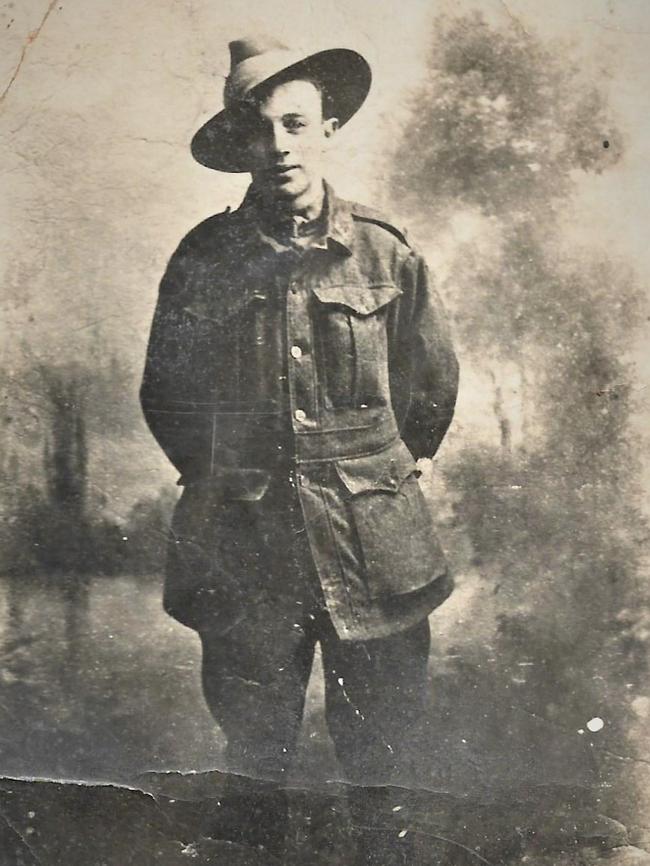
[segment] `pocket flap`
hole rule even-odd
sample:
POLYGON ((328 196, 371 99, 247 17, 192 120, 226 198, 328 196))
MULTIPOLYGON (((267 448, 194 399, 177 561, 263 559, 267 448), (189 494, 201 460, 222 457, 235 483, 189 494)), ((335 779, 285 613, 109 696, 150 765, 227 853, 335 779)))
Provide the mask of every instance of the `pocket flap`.
POLYGON ((312 291, 322 304, 334 304, 347 307, 359 315, 366 316, 371 314, 388 304, 402 293, 401 289, 393 284, 379 284, 375 285, 329 285, 313 286, 312 291))
POLYGON ((416 462, 404 442, 399 439, 387 449, 379 453, 367 456, 337 461, 335 465, 339 476, 349 492, 354 495, 376 491, 397 492, 406 478, 414 473, 420 474, 416 462))

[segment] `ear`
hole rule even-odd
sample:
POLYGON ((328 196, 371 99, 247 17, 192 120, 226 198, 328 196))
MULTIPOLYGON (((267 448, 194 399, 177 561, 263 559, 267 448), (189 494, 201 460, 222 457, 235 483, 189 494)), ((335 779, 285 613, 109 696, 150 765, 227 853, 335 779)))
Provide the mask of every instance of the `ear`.
POLYGON ((323 121, 323 128, 324 134, 326 138, 331 138, 339 128, 339 121, 337 117, 332 117, 323 121))

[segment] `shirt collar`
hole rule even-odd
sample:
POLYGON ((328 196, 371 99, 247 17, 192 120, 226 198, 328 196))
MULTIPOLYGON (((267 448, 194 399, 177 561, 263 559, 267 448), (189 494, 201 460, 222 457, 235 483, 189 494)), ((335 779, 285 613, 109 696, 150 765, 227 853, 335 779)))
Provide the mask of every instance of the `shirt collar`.
POLYGON ((325 191, 327 206, 327 240, 340 248, 348 255, 352 253, 354 234, 354 226, 349 202, 339 198, 329 184, 325 181, 325 191))
MULTIPOLYGON (((333 189, 328 183, 324 181, 324 229, 319 238, 315 239, 309 244, 310 248, 332 249, 348 255, 352 253, 354 230, 353 220, 349 203, 337 196, 333 189)), ((238 210, 242 217, 247 221, 257 237, 261 242, 278 252, 283 252, 290 248, 263 230, 260 217, 260 197, 251 185, 248 189, 243 201, 238 210)))

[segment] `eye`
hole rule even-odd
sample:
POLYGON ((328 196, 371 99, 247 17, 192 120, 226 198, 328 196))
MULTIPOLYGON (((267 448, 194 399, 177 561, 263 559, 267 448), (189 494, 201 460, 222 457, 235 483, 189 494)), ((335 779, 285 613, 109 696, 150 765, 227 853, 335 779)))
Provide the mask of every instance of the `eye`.
POLYGON ((289 131, 295 132, 304 128, 308 125, 303 118, 297 117, 288 117, 284 119, 284 124, 285 128, 289 131))

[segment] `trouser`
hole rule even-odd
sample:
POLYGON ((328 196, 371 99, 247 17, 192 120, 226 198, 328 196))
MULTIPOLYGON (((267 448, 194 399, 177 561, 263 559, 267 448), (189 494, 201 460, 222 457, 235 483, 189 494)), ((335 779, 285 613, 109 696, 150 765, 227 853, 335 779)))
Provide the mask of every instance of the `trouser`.
MULTIPOLYGON (((219 639, 203 633, 203 688, 208 706, 227 737, 227 765, 232 772, 272 784, 254 783, 260 796, 244 795, 241 800, 241 817, 231 815, 228 821, 251 821, 252 841, 280 851, 288 807, 281 785, 296 749, 315 644, 318 639, 321 645, 325 683, 325 709, 328 728, 337 756, 348 779, 354 783, 350 804, 353 824, 357 827, 361 848, 366 851, 364 863, 406 863, 385 850, 390 843, 406 854, 410 839, 399 836, 406 814, 391 815, 380 803, 389 795, 384 785, 413 783, 426 714, 429 629, 427 620, 408 630, 382 639, 360 642, 340 641, 324 612, 309 615, 306 622, 276 629, 269 627, 265 635, 239 642, 239 629, 219 639), (370 859, 369 847, 378 849, 384 859, 370 859), (391 818, 391 827, 380 826, 386 817, 391 818)), ((247 841, 246 827, 232 828, 241 841, 247 841)))
POLYGON ((349 810, 359 838, 359 863, 392 864, 407 862, 410 834, 399 834, 405 815, 380 808, 388 794, 386 785, 413 786, 422 753, 429 695, 427 672, 430 638, 428 619, 385 638, 363 641, 343 641, 337 636, 326 609, 304 531, 299 526, 285 560, 283 575, 269 575, 268 590, 222 632, 200 632, 203 650, 202 681, 207 705, 227 738, 226 758, 229 770, 241 777, 267 781, 267 790, 257 799, 244 795, 239 816, 236 809, 230 820, 242 822, 234 835, 244 841, 263 844, 280 852, 281 836, 286 824, 287 802, 281 787, 296 751, 316 642, 320 642, 324 672, 326 720, 335 751, 347 779, 353 784, 349 810), (379 813, 391 815, 395 825, 383 830, 378 825, 379 813))

